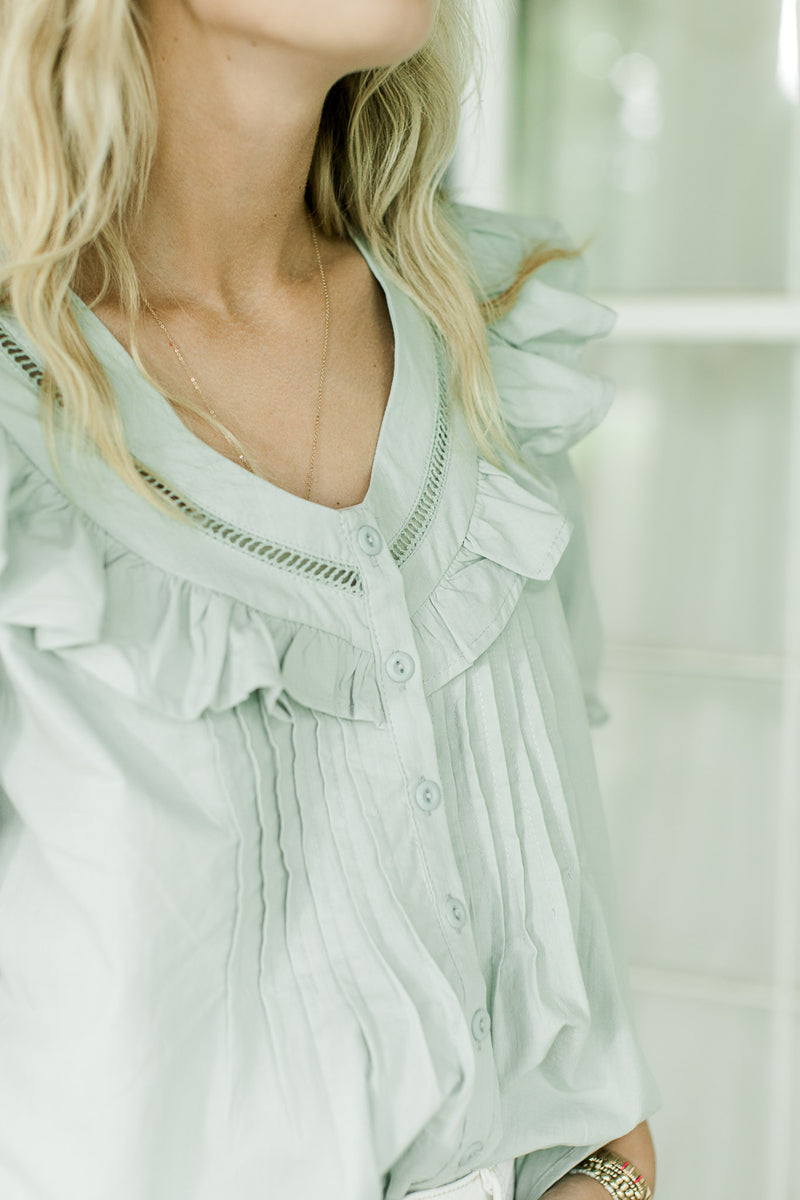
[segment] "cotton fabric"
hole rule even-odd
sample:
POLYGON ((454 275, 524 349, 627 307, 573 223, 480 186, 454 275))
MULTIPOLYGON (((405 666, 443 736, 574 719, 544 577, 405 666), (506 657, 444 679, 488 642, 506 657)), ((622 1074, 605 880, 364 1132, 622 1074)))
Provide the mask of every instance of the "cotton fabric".
MULTIPOLYGON (((138 498, 95 456, 64 457, 64 480, 56 478, 38 421, 37 350, 10 312, 0 313, 0 1194, 7 1200, 392 1200, 516 1157, 516 1200, 533 1200, 588 1152, 649 1117, 662 1103, 635 1030, 590 727, 607 716, 596 686, 603 636, 591 580, 582 500, 568 451, 607 414, 614 384, 579 368, 581 346, 611 330, 616 314, 583 294, 584 262, 551 262, 527 281, 512 311, 489 328, 493 367, 505 412, 520 440, 525 463, 494 466, 477 453, 457 406, 446 405, 444 356, 429 320, 353 235, 387 296, 395 339, 395 372, 366 499, 339 511, 308 502, 253 476, 196 438, 140 374, 124 349, 75 295, 69 300, 113 384, 129 444, 145 476, 193 518, 183 526, 138 498)), ((457 214, 484 285, 502 287, 533 240, 571 244, 559 222, 459 206, 457 214)))

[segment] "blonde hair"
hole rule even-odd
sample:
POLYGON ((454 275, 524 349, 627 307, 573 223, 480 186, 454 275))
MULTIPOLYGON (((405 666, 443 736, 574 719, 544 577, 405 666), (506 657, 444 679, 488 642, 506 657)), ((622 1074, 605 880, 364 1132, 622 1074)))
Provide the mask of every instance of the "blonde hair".
MULTIPOLYGON (((135 492, 181 521, 190 518, 156 493, 128 448, 113 388, 88 345, 68 299, 81 257, 89 251, 96 260, 102 283, 94 304, 114 285, 128 321, 132 357, 144 376, 181 411, 194 412, 225 433, 201 405, 171 394, 148 373, 138 351, 135 325, 142 301, 128 239, 145 200, 157 133, 157 110, 145 25, 134 0, 0 0, 0 248, 0 295, 42 354, 45 370, 40 392, 40 415, 48 449, 63 484, 54 432, 57 411, 62 417, 71 450, 91 445, 135 492)), ((328 235, 345 236, 348 224, 363 235, 378 261, 418 304, 441 335, 450 364, 450 398, 462 404, 467 425, 480 450, 497 464, 497 448, 517 453, 504 419, 490 364, 485 325, 511 308, 525 279, 548 260, 578 256, 583 250, 545 244, 533 245, 508 286, 495 296, 484 295, 454 218, 443 175, 455 149, 461 99, 479 64, 473 16, 468 0, 438 0, 431 37, 419 51, 399 65, 351 74, 336 82, 326 99, 307 186, 307 201, 321 229, 328 235)))

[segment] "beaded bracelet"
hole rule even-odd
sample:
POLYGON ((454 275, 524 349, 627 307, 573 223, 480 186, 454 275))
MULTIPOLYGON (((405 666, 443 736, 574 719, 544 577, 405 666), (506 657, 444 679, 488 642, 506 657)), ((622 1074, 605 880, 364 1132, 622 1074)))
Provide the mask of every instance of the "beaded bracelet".
POLYGON ((631 1162, 607 1148, 603 1147, 588 1156, 570 1170, 566 1174, 584 1174, 594 1178, 617 1200, 651 1200, 653 1193, 642 1175, 637 1173, 631 1162))

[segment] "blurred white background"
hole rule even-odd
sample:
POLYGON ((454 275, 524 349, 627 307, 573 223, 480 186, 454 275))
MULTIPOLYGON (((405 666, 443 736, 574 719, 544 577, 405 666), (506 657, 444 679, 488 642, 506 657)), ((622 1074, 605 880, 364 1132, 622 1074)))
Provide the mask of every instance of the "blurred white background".
POLYGON ((449 176, 457 200, 561 220, 575 244, 589 236, 586 291, 620 314, 614 333, 584 350, 584 368, 616 379, 617 398, 604 422, 571 452, 586 498, 594 577, 607 639, 601 694, 612 718, 593 732, 628 939, 633 989, 641 1038, 666 1102, 650 1122, 657 1148, 659 1200, 788 1200, 797 1197, 800 1141, 800 321, 800 102, 797 0, 518 0, 483 0, 488 66, 481 103, 466 101, 460 146, 449 176))

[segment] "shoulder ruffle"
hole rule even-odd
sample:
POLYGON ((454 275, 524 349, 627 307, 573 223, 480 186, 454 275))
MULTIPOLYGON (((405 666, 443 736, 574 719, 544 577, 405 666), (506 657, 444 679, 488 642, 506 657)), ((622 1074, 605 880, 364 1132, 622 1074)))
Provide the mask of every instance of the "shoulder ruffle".
MULTIPOLYGON (((609 335, 617 320, 617 312, 585 295, 586 263, 581 257, 548 262, 526 280, 512 309, 488 327, 490 356, 504 414, 515 435, 523 461, 522 466, 510 459, 503 461, 504 471, 528 494, 549 503, 563 521, 567 531, 556 540, 552 565, 574 650, 590 723, 599 725, 610 716, 597 691, 603 641, 602 623, 592 582, 583 497, 568 451, 602 421, 615 398, 615 381, 582 369, 579 358, 588 340, 609 335)), ((464 205, 453 205, 453 215, 471 255, 478 279, 486 297, 497 293, 513 280, 520 262, 534 245, 542 242, 575 248, 561 223, 551 218, 518 216, 464 205)), ((491 511, 481 518, 474 542, 484 546, 488 560, 496 558, 492 548, 505 527, 505 543, 516 548, 518 571, 529 576, 528 539, 539 537, 536 528, 544 529, 541 514, 536 522, 493 501, 487 488, 491 475, 482 468, 479 486, 491 511), (492 538, 481 532, 489 523, 496 529, 492 538)))
MULTIPOLYGON (((581 258, 547 262, 526 281, 512 310, 488 327, 490 354, 506 417, 517 433, 522 453, 551 454, 569 448, 602 421, 614 399, 614 381, 582 369, 578 361, 587 340, 608 335, 617 321, 617 312, 583 294, 586 272, 585 259, 581 258)), ((512 280, 526 252, 539 242, 574 248, 562 225, 553 219, 512 216, 468 206, 455 205, 456 221, 470 252, 480 282, 488 296, 496 293, 512 280)))
POLYGON ((58 488, 33 465, 0 426, 0 625, 27 631, 37 650, 53 653, 122 695, 168 717, 186 721, 198 718, 205 710, 219 711, 235 706, 257 690, 266 712, 280 715, 287 697, 309 707, 344 718, 383 722, 383 709, 371 653, 331 633, 270 616, 236 600, 171 574, 128 551, 83 515, 58 488))

